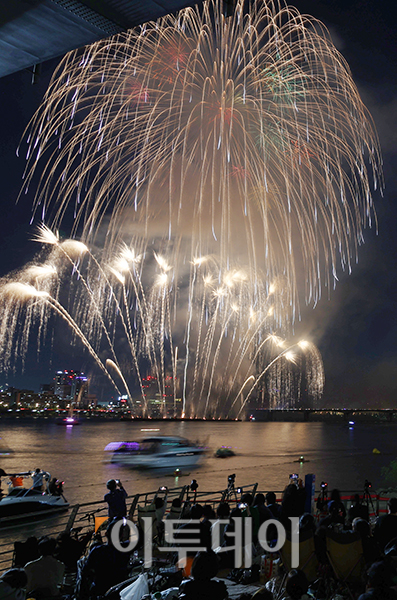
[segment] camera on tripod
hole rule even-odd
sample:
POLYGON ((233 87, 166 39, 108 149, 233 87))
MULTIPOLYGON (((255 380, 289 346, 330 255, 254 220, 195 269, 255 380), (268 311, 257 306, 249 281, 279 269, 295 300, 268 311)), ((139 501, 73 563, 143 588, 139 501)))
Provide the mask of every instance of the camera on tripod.
POLYGON ((198 486, 197 480, 195 480, 194 478, 191 482, 190 487, 191 491, 195 492, 196 490, 197 492, 198 486))
POLYGON ((372 487, 372 483, 370 482, 366 479, 364 483, 364 491, 367 492, 368 492, 368 490, 372 487))
POLYGON ((232 474, 228 476, 228 485, 230 486, 234 486, 236 475, 237 474, 232 474))
POLYGON ((328 486, 328 484, 326 482, 322 481, 320 485, 320 486, 322 490, 326 490, 328 486))

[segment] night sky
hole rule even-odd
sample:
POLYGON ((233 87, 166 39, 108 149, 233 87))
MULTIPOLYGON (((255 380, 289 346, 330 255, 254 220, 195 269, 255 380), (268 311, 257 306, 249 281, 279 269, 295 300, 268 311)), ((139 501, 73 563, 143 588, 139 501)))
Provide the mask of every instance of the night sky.
MULTIPOLYGON (((301 307, 302 321, 296 325, 296 334, 309 337, 317 344, 323 356, 326 380, 324 403, 328 406, 349 406, 380 407, 395 406, 397 401, 397 280, 395 270, 395 258, 397 254, 396 207, 397 173, 397 42, 395 28, 394 2, 386 0, 324 0, 323 2, 305 1, 292 2, 300 11, 320 19, 329 29, 334 42, 349 64, 363 100, 373 116, 381 142, 386 187, 383 199, 377 192, 374 197, 378 220, 378 235, 375 229, 365 232, 365 245, 359 249, 359 263, 354 266, 353 273, 342 275, 336 289, 328 297, 326 292, 315 310, 301 307)), ((57 60, 43 63, 40 83, 31 86, 31 76, 26 70, 0 79, 1 146, 0 151, 1 209, 0 276, 22 267, 40 249, 31 239, 35 228, 30 225, 33 189, 16 204, 25 162, 23 156, 16 158, 16 148, 26 125, 41 101, 57 60)), ((69 349, 55 337, 53 350, 44 350, 39 360, 29 355, 24 373, 0 373, 0 383, 39 390, 40 384, 50 382, 56 370, 68 368, 91 371, 92 363, 79 348, 69 349)))

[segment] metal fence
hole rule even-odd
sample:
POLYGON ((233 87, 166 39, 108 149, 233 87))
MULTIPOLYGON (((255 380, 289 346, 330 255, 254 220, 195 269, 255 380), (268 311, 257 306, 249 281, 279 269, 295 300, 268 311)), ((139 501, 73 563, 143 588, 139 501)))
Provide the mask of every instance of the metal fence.
MULTIPOLYGON (((24 516, 24 522, 15 523, 15 517, 5 517, 0 520, 0 573, 13 566, 15 541, 24 541, 30 536, 40 537, 45 536, 55 537, 62 532, 78 528, 81 535, 95 529, 95 520, 102 517, 107 517, 107 505, 102 500, 97 502, 78 504, 69 507, 68 511, 55 516, 43 513, 33 513, 24 516), (2 541, 5 537, 8 537, 7 541, 2 541)), ((209 504, 214 508, 223 500, 227 501, 233 509, 240 502, 243 494, 248 493, 254 494, 258 492, 256 483, 235 488, 233 482, 229 482, 228 488, 221 490, 208 492, 191 489, 191 485, 175 488, 161 488, 147 493, 134 495, 127 498, 128 517, 133 521, 137 521, 138 507, 144 507, 152 504, 157 497, 167 498, 167 512, 174 498, 180 498, 183 507, 194 503, 209 504)), ((386 512, 388 497, 372 494, 366 500, 369 504, 369 510, 372 520, 378 515, 386 512)), ((359 493, 361 500, 363 497, 362 492, 346 492, 341 492, 341 499, 347 505, 355 493, 359 493)), ((283 492, 279 491, 276 494, 279 501, 283 492)), ((103 523, 102 527, 107 523, 103 523)))

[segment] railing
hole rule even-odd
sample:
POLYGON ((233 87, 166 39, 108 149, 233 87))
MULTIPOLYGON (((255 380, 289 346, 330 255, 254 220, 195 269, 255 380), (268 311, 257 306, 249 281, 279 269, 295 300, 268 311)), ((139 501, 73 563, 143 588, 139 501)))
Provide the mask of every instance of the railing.
MULTIPOLYGON (((5 517, 0 520, 0 537, 5 533, 13 537, 13 541, 0 544, 0 573, 9 568, 13 565, 15 541, 25 541, 30 534, 39 537, 45 535, 53 537, 64 531, 70 532, 73 528, 78 528, 81 535, 95 528, 95 517, 107 517, 107 505, 102 501, 79 504, 69 507, 69 512, 56 515, 43 522, 37 520, 46 515, 42 512, 25 515, 23 523, 15 524, 15 517, 5 517)), ((243 494, 248 493, 257 494, 257 483, 235 488, 233 484, 229 484, 228 488, 214 492, 192 491, 189 486, 166 489, 162 488, 143 494, 138 494, 127 497, 128 515, 131 520, 136 521, 137 506, 147 506, 153 502, 156 497, 167 497, 167 505, 170 506, 173 498, 179 498, 183 506, 195 503, 201 503, 209 504, 215 508, 223 498, 233 507, 239 503, 243 494)), ((374 518, 378 515, 387 512, 387 502, 390 498, 371 494, 373 509, 370 502, 369 511, 370 517, 374 518)), ((353 495, 359 492, 341 492, 341 498, 345 505, 350 502, 353 495)), ((278 491, 276 494, 280 502, 282 493, 278 491)), ((361 491, 360 499, 364 498, 361 491)))

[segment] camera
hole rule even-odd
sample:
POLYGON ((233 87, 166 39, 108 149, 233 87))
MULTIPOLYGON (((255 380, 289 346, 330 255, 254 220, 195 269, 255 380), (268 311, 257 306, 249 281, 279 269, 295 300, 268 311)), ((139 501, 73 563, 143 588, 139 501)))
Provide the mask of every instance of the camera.
POLYGON ((229 485, 234 484, 236 476, 236 474, 232 474, 228 476, 228 481, 229 485))
POLYGON ((165 486, 161 486, 159 489, 159 491, 163 492, 167 491, 167 487, 165 486))
POLYGON ((367 480, 365 480, 364 487, 365 491, 366 490, 372 487, 372 483, 367 480))
POLYGON ((321 489, 323 489, 323 490, 327 488, 328 486, 328 484, 327 483, 323 481, 320 485, 321 489))
POLYGON ((190 487, 190 488, 194 493, 198 488, 198 484, 196 480, 194 478, 191 482, 190 487))
POLYGON ((298 474, 294 473, 292 474, 291 475, 290 473, 289 478, 294 481, 298 480, 298 474))
POLYGON ((246 509, 248 505, 245 503, 240 503, 239 505, 238 503, 238 508, 242 510, 246 509))

